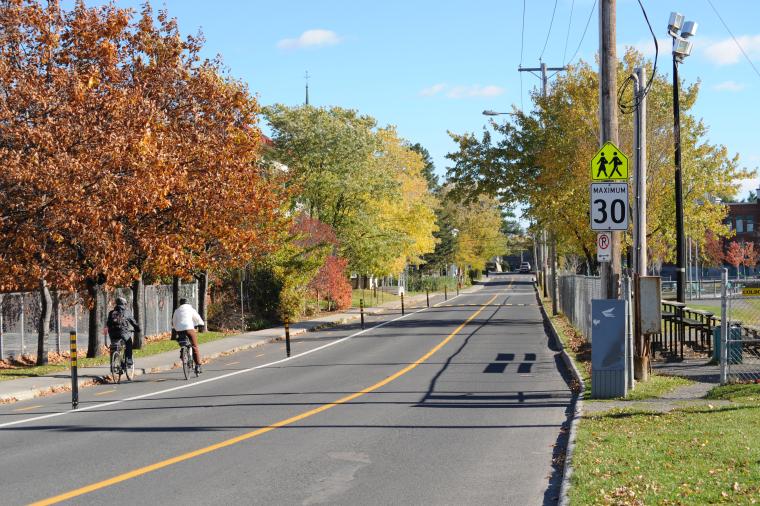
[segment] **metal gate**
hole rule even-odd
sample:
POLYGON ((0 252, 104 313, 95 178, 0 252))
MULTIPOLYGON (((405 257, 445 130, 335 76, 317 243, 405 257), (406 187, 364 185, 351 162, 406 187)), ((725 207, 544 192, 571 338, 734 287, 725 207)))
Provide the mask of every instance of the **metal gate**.
POLYGON ((726 312, 726 323, 720 326, 720 340, 716 340, 722 368, 722 383, 760 383, 760 285, 756 281, 750 282, 739 280, 726 281, 725 298, 726 312))

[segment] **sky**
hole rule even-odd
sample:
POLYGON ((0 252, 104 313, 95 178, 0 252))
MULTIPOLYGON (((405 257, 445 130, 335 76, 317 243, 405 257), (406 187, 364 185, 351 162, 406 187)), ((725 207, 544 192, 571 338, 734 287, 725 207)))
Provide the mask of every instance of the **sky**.
MULTIPOLYGON (((317 106, 342 106, 375 117, 381 125, 395 125, 400 135, 413 143, 419 142, 430 151, 439 174, 444 175, 448 162, 444 155, 457 149, 446 132, 480 132, 489 120, 480 113, 486 108, 501 112, 530 107, 529 92, 541 82, 528 72, 518 72, 518 66, 538 67, 540 57, 549 67, 577 62, 578 58, 593 62, 598 46, 598 7, 594 0, 471 0, 467 2, 444 0, 279 0, 165 0, 153 3, 154 10, 165 7, 186 35, 202 31, 206 40, 204 56, 221 55, 231 74, 247 83, 263 105, 278 103, 297 105, 304 102, 305 73, 309 71, 310 104, 317 106)), ((755 114, 760 108, 760 74, 749 64, 707 0, 642 0, 660 45, 660 72, 671 73, 671 59, 667 23, 670 11, 679 11, 699 24, 692 54, 679 69, 680 75, 687 83, 702 81, 701 93, 693 112, 709 126, 708 142, 726 145, 730 154, 739 153, 741 164, 752 169, 760 165, 760 145, 755 114)), ((754 64, 760 70, 760 2, 753 0, 711 0, 754 64)), ((626 46, 635 46, 652 57, 654 45, 637 0, 617 0, 617 32, 618 56, 626 46)), ((757 179, 743 181, 740 198, 759 186, 757 179)), ((140 0, 114 0, 117 6, 139 8, 140 0)), ((106 2, 87 0, 88 6, 106 2)))

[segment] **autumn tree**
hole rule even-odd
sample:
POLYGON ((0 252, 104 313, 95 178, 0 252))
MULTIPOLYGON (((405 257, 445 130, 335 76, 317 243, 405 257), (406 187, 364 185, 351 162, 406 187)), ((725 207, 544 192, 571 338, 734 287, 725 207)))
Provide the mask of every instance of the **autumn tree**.
MULTIPOLYGON (((471 200, 482 194, 497 196, 507 205, 524 204, 526 218, 557 237, 559 250, 584 254, 589 264, 594 264, 594 235, 588 224, 589 194, 589 160, 598 148, 598 75, 588 64, 581 62, 556 78, 546 98, 537 92, 532 97, 535 107, 531 113, 518 112, 505 123, 491 123, 492 130, 485 130, 480 139, 472 134, 451 134, 460 149, 448 156, 455 163, 449 172, 456 196, 471 200)), ((707 127, 690 112, 697 100, 699 85, 681 86, 681 123, 684 179, 684 209, 686 232, 691 237, 702 237, 706 229, 721 237, 726 236, 729 230, 722 222, 727 209, 719 200, 736 193, 737 181, 751 174, 740 168, 736 157, 729 157, 725 147, 713 145, 706 141, 707 127)), ((650 258, 654 261, 674 261, 675 229, 672 166, 672 88, 666 75, 658 74, 654 79, 648 98, 648 231, 650 258)), ((650 66, 635 50, 629 49, 619 64, 620 83, 637 66, 650 66)), ((627 154, 632 152, 632 115, 622 115, 620 123, 620 146, 627 154)))
MULTIPOLYGON (((88 356, 98 353, 97 287, 127 283, 148 269, 153 275, 187 275, 208 269, 239 265, 274 248, 273 231, 283 223, 281 182, 265 176, 259 165, 261 135, 257 125, 258 105, 243 84, 225 75, 220 62, 200 59, 201 38, 180 38, 175 21, 162 11, 155 26, 148 6, 134 25, 129 11, 110 5, 89 9, 80 2, 69 12, 63 12, 57 2, 6 1, 0 14, 0 50, 5 64, 0 65, 0 87, 14 92, 0 95, 0 159, 4 168, 0 175, 0 289, 17 289, 36 285, 61 290, 86 288, 90 295, 90 324, 88 356)), ((47 358, 41 343, 38 361, 47 358)))
POLYGON ((739 278, 739 266, 743 264, 744 258, 744 253, 742 245, 736 240, 730 242, 727 249, 724 257, 726 262, 731 265, 736 269, 737 279, 739 278))

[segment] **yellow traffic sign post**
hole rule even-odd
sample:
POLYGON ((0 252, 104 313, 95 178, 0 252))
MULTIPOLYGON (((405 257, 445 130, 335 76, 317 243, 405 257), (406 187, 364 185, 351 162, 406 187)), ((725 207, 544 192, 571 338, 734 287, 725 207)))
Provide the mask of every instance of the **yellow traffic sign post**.
POLYGON ((624 180, 628 180, 628 157, 616 146, 611 142, 606 142, 591 160, 591 176, 593 181, 624 180))

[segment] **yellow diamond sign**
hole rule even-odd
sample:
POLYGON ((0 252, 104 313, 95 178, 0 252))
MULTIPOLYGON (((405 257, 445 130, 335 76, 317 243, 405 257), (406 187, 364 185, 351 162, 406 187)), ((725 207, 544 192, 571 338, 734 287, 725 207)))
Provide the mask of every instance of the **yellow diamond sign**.
POLYGON ((616 146, 611 142, 606 142, 591 160, 591 172, 592 180, 598 181, 601 180, 628 180, 628 159, 624 153, 616 146))

